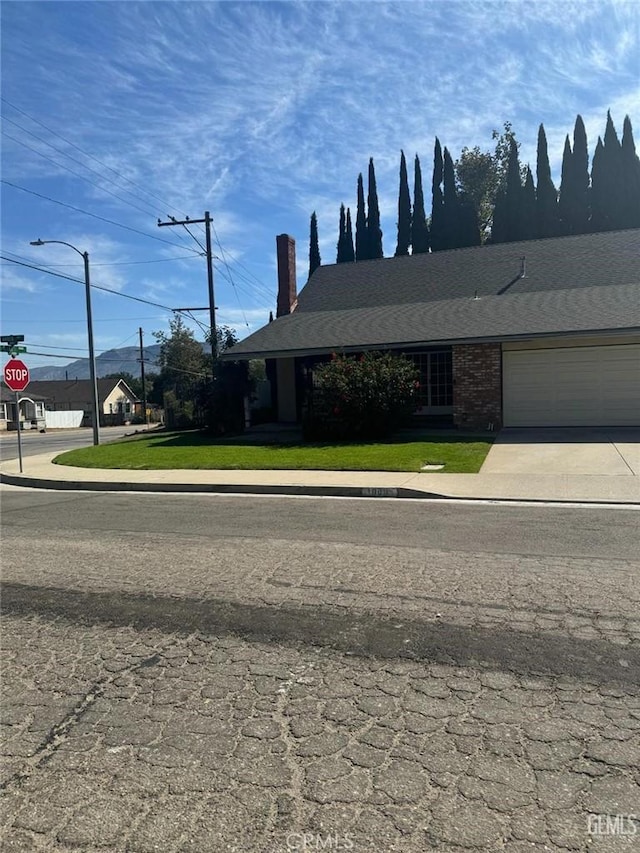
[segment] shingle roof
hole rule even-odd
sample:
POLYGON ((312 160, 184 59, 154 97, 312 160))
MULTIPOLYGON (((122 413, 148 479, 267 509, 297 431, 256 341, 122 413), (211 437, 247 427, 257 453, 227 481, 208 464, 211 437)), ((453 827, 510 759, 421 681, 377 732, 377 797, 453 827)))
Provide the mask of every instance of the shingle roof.
MULTIPOLYGON (((91 401, 91 385, 90 380, 33 380, 24 392, 24 396, 35 396, 37 399, 59 403, 73 403, 91 401)), ((133 401, 137 400, 124 381, 118 379, 97 379, 98 399, 102 403, 116 386, 122 381, 133 401)))
POLYGON ((227 358, 292 355, 362 347, 396 347, 404 345, 616 330, 640 331, 640 230, 623 231, 498 245, 338 265, 320 266, 300 293, 296 310, 257 331, 228 351, 227 358))

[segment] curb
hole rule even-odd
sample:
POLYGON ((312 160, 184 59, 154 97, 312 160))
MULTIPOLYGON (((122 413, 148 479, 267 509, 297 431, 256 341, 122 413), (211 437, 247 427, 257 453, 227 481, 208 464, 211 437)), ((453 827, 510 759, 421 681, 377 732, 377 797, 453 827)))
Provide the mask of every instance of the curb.
POLYGON ((297 485, 206 484, 180 483, 145 483, 90 481, 67 481, 25 477, 18 475, 0 473, 0 483, 13 486, 66 491, 89 491, 191 493, 233 493, 262 495, 267 494, 275 495, 348 497, 361 498, 399 498, 452 500, 452 496, 400 487, 317 486, 297 485))
POLYGON ((398 487, 321 486, 301 485, 214 484, 174 483, 146 483, 90 481, 69 481, 27 477, 0 472, 0 484, 37 489, 64 491, 138 492, 153 493, 234 494, 324 497, 369 498, 393 498, 400 499, 479 502, 522 503, 546 505, 551 504, 574 504, 640 508, 640 501, 620 501, 600 499, 503 497, 481 497, 470 495, 450 495, 398 487))

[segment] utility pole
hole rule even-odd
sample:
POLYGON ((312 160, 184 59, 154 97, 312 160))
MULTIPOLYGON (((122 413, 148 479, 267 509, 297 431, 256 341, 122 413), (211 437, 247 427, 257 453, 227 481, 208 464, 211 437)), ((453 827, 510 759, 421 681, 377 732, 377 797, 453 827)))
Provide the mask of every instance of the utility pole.
POLYGON ((145 367, 143 347, 143 331, 142 327, 139 327, 139 342, 140 354, 141 376, 143 406, 145 427, 148 425, 147 410, 147 403, 145 379, 145 367))
POLYGON ((162 222, 158 219, 158 227, 182 225, 187 226, 191 224, 205 224, 206 246, 205 252, 207 261, 208 287, 211 343, 212 365, 212 372, 215 373, 215 363, 217 356, 217 334, 215 316, 214 283, 213 278, 213 262, 211 242, 211 219, 209 211, 205 211, 203 219, 191 219, 187 218, 181 221, 176 220, 174 217, 170 217, 170 221, 166 222, 162 222))

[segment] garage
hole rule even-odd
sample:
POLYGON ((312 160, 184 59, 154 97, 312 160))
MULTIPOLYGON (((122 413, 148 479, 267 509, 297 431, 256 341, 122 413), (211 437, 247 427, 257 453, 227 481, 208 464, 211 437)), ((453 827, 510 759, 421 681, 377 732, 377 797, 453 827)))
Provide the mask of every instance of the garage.
POLYGON ((503 350, 503 414, 505 426, 629 426, 640 425, 640 344, 503 350))

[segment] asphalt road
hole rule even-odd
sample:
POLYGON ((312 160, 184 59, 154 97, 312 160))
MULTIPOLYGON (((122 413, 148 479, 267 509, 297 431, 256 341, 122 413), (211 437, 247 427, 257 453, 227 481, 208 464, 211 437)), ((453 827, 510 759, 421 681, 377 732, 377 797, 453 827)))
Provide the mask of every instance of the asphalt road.
MULTIPOLYGON (((35 430, 28 430, 21 432, 23 457, 50 452, 62 452, 84 446, 90 446, 93 441, 93 433, 91 428, 52 431, 42 434, 35 430)), ((18 441, 16 431, 0 433, 0 459, 18 459, 18 441)), ((129 426, 127 427, 103 427, 100 431, 101 443, 116 440, 134 432, 137 427, 129 426)))
POLYGON ((3 850, 80 850, 283 853, 291 850, 422 851, 635 851, 640 782, 640 661, 639 514, 635 511, 423 503, 180 495, 61 494, 2 488, 4 702, 3 850))

